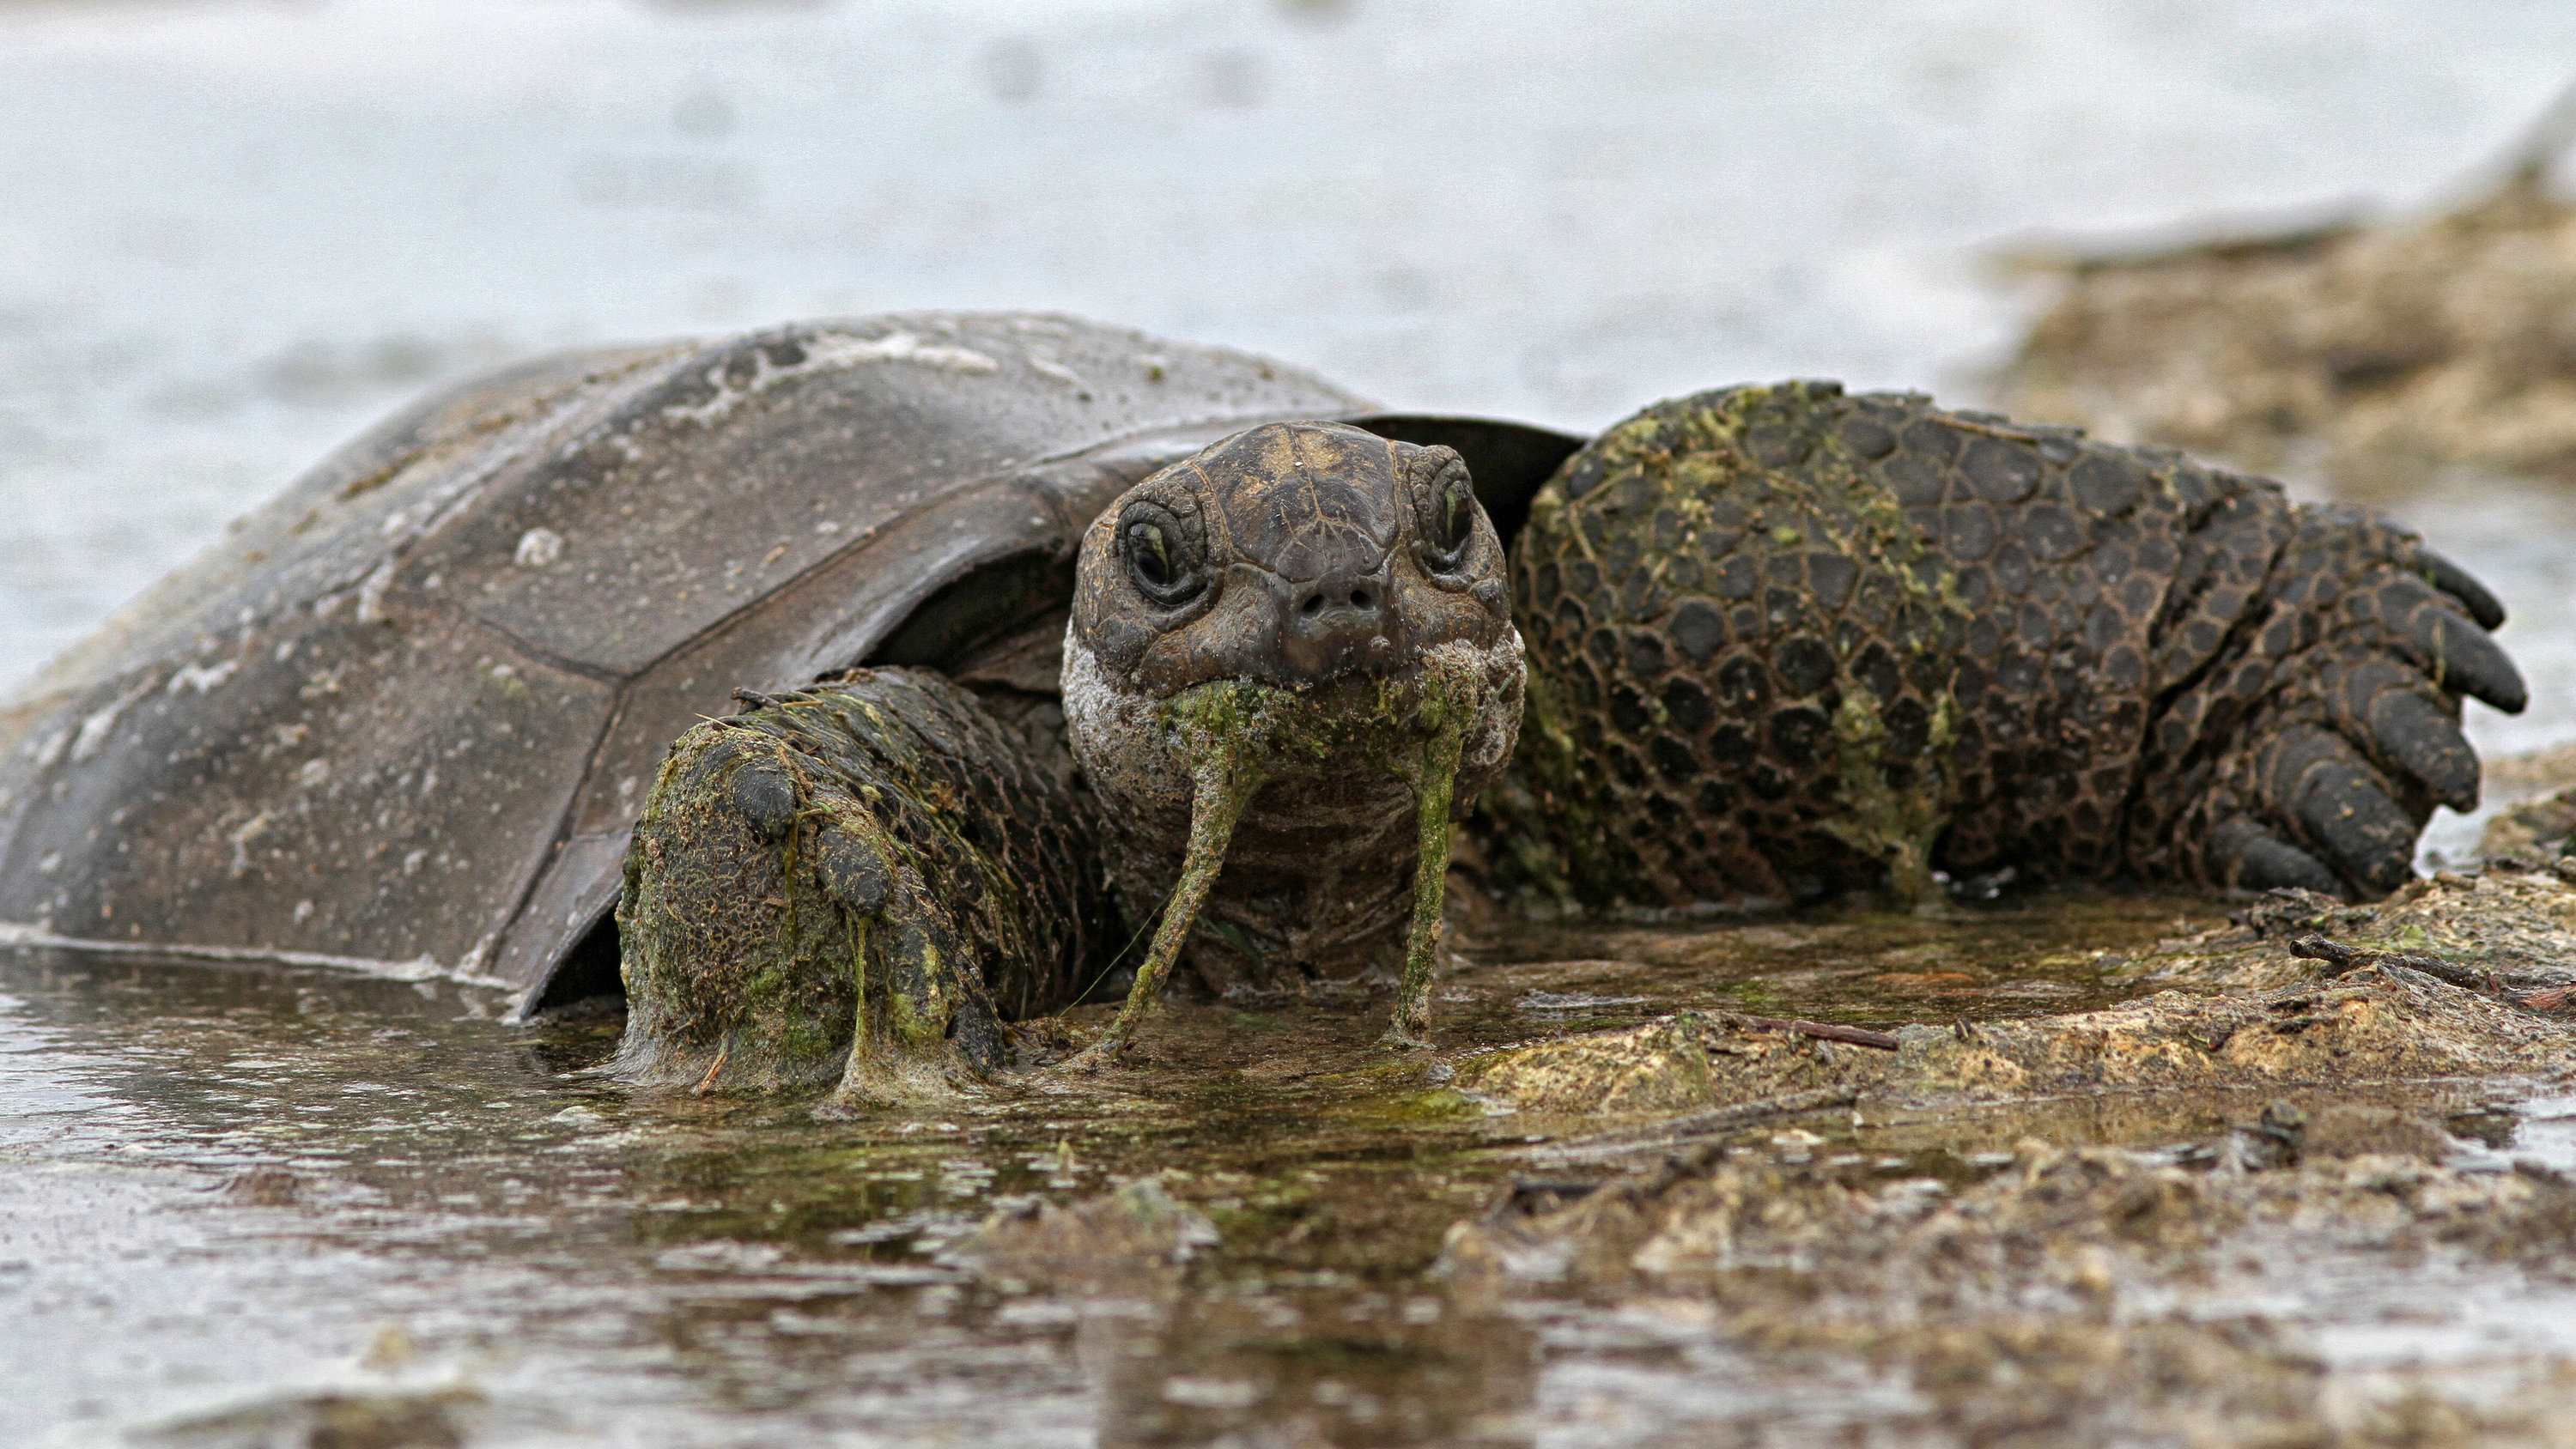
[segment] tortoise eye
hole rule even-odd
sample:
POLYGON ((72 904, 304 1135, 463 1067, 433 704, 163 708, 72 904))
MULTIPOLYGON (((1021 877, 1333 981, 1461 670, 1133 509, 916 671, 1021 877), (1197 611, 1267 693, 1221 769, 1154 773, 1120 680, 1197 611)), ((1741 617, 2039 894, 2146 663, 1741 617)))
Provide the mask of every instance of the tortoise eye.
POLYGON ((1131 580, 1148 601, 1162 608, 1178 607, 1197 597, 1205 589, 1190 541, 1170 512, 1150 503, 1138 503, 1122 521, 1120 532, 1121 551, 1131 580))
POLYGON ((1473 541, 1479 509, 1465 463, 1452 451, 1445 448, 1428 449, 1417 461, 1414 475, 1422 481, 1416 491, 1415 508, 1423 560, 1436 572, 1453 572, 1465 562, 1473 541))

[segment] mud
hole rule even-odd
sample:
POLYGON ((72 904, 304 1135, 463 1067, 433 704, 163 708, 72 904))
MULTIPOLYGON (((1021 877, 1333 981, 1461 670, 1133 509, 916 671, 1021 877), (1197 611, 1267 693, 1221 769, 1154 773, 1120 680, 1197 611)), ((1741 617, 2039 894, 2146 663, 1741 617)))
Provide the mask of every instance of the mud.
POLYGON ((2570 1021, 2553 1010, 2576 975, 2576 887, 2544 870, 2422 881, 2377 908, 2276 891, 2217 927, 2100 958, 2102 979, 2168 988, 2101 1010, 1899 1029, 1894 1051, 1859 1050, 1687 1013, 1626 1030, 1493 1052, 1458 1064, 1452 1090, 1538 1121, 1682 1113, 1652 1125, 1535 1144, 1525 1155, 1562 1171, 1630 1163, 1607 1182, 1525 1180, 1448 1237, 1438 1270, 1461 1292, 1498 1305, 1579 1297, 1739 1360, 1829 1429, 1879 1442, 2038 1444, 2165 1442, 2349 1444, 2566 1443, 2567 1349, 2446 1371, 2423 1362, 2460 1315, 2384 1302, 2363 1329, 2321 1307, 2373 1284, 2563 1297, 2576 1244, 2576 1186, 2555 1166, 2474 1148, 2498 1088, 2562 1092, 2576 1072, 2570 1021), (2281 950, 2324 929, 2367 944, 2322 964, 2281 950), (2336 1352, 2338 1336, 2375 1334, 2394 1366, 2336 1352), (1872 1387, 1890 1396, 1873 1411, 1856 1402, 1872 1387), (1996 1144, 1971 1148, 1981 1122, 1996 1144))
POLYGON ((2341 1366, 2297 1320, 2350 1279, 2451 1280, 2485 1273, 2564 1290, 2576 1188, 2550 1170, 2443 1166, 2451 1140, 2432 1119, 2387 1114, 2406 1129, 2367 1140, 2348 1126, 2364 1109, 2326 1108, 2289 1164, 2247 1152, 2245 1132, 2147 1150, 2020 1143, 1992 1176, 1960 1180, 1872 1166, 1786 1165, 1755 1150, 1708 1155, 1532 1213, 1514 1199, 1451 1235, 1440 1268, 1460 1291, 1506 1303, 1544 1289, 1622 1303, 1628 1313, 1726 1345, 1761 1367, 1783 1398, 1869 1442, 2012 1444, 2204 1443, 2339 1444, 2565 1443, 2563 1363, 2454 1399, 2423 1378, 2341 1366), (1854 1412, 1865 1384, 1888 1396, 1878 1413, 1854 1412))

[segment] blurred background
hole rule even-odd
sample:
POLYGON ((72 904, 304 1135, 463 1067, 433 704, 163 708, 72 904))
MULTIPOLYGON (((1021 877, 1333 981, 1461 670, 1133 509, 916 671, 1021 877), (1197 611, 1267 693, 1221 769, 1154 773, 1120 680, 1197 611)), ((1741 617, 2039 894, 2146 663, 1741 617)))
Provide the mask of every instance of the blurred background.
MULTIPOLYGON (((2576 8, 2561 1, 2003 0, 1486 4, 1360 0, 1090 0, 643 4, 628 0, 223 0, 174 4, 0 2, 0 682, 14 682, 335 444, 425 386, 544 349, 918 306, 1053 308, 1276 355, 1403 407, 1478 410, 1588 430, 1675 391, 1794 374, 1933 391, 1954 404, 1997 400, 2030 323, 2066 293, 2067 272, 2007 260, 2365 216, 2400 223, 2441 211, 2576 75, 2576 8)), ((2534 711, 2512 722, 2473 706, 2472 731, 2490 752, 2576 738, 2576 512, 2563 485, 2425 471, 2374 483, 2374 496, 2489 576, 2518 613, 2510 641, 2534 678, 2534 711)), ((2257 461, 2314 494, 2339 482, 2292 451, 2257 461)), ((2105 432, 2158 436, 2153 420, 2111 418, 2105 432)))

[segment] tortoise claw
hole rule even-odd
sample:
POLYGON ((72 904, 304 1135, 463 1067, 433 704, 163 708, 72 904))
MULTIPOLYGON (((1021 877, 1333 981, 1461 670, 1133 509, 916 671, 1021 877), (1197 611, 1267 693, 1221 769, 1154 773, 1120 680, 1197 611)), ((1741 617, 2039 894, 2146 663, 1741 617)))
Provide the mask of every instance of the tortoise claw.
POLYGON ((2443 709, 2413 690, 2392 689, 2380 692, 2366 714, 2371 738, 2386 757, 2425 787, 2437 801, 2463 813, 2477 807, 2481 771, 2477 757, 2456 724, 2443 709))
POLYGON ((2251 820, 2239 817, 2217 827, 2211 834, 2210 849, 2216 877, 2250 891, 2292 886, 2330 896, 2342 896, 2344 887, 2333 871, 2303 851, 2283 841, 2251 820))
POLYGON ((884 910, 893 891, 891 876, 879 855, 858 837, 845 830, 828 827, 819 834, 813 851, 818 879, 832 898, 856 916, 875 916, 884 910))
POLYGON ((2464 618, 2449 598, 2409 574, 2393 580, 2378 591, 2382 621, 2407 645, 2418 663, 2444 688, 2475 697, 2510 715, 2521 712, 2527 703, 2527 686, 2503 650, 2483 631, 2464 618))
POLYGON ((2458 601, 2481 628, 2492 632, 2505 621, 2506 611, 2502 603, 2473 576, 2450 559, 2419 545, 2416 550, 2417 560, 2431 584, 2458 601))
POLYGON ((763 840, 774 842, 783 839, 793 826, 802 801, 799 787, 780 763, 764 758, 750 757, 734 772, 730 792, 732 806, 763 840))
POLYGON ((2417 827, 2413 819, 2381 788, 2382 778, 2357 756, 2345 741, 2323 730, 2308 727, 2291 730, 2270 759, 2266 795, 2295 819, 2311 843, 2321 846, 2341 872, 2371 894, 2384 894, 2410 877, 2417 827))

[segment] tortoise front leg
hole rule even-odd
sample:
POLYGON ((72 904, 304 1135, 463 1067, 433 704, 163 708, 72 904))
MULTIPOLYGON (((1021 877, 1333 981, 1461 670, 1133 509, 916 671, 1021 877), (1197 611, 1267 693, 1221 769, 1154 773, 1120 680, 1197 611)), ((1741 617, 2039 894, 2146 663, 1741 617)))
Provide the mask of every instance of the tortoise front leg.
POLYGON ((2402 531, 2353 508, 2292 505, 2280 487, 2159 450, 2098 444, 2071 430, 1939 410, 1917 394, 1846 395, 1832 383, 1730 388, 1654 405, 1579 452, 1538 497, 1515 547, 1515 607, 1531 654, 1531 707, 1512 781, 1487 798, 1496 880, 1520 894, 1596 906, 1800 897, 1882 882, 1918 902, 1935 895, 1934 871, 2050 878, 2111 876, 2378 896, 2409 878, 2416 835, 2436 804, 2474 805, 2479 767, 2457 723, 2462 695, 2518 711, 2527 691, 2488 632, 2502 611, 2478 583, 2402 531))
POLYGON ((1056 1010, 1080 992, 1084 972, 1111 939, 1088 809, 1019 738, 963 690, 934 674, 880 669, 835 686, 799 692, 685 733, 660 771, 630 849, 619 923, 630 1016, 618 1066, 631 1081, 757 1090, 832 1084, 826 1114, 948 1090, 998 1069, 1007 1055, 1000 1021, 1056 1010))
POLYGON ((2463 695, 2518 713, 2528 694, 2518 672, 2487 631, 2502 623, 2503 609, 2474 579, 2400 530, 2355 509, 2275 506, 2229 528, 2217 519, 2194 535, 2253 535, 2255 547, 2214 543, 2203 550, 2217 558, 2259 551, 2263 564, 2217 618, 2205 602, 2166 633, 2189 669, 2153 721, 2131 834, 2131 859, 2144 873, 2249 888, 2289 886, 2374 899, 2411 878, 2417 835, 2436 803, 2467 812, 2478 802, 2480 766, 2458 723, 2463 695), (2216 643, 2189 651, 2193 630, 2216 643))

